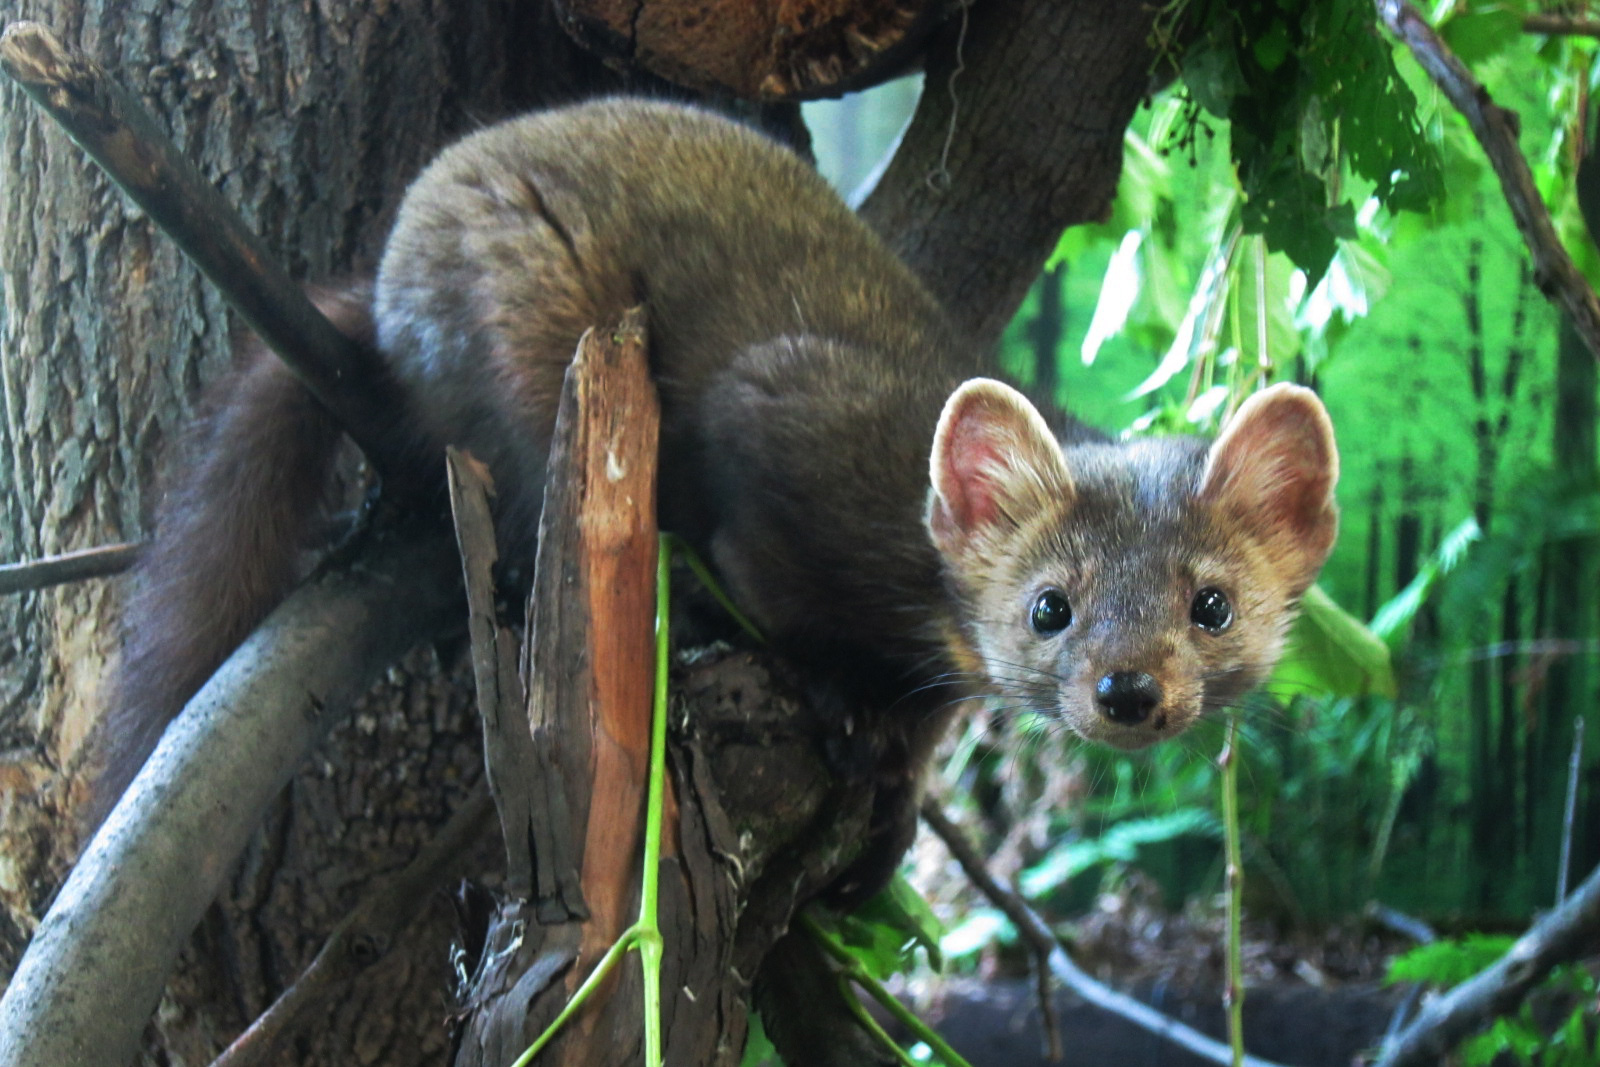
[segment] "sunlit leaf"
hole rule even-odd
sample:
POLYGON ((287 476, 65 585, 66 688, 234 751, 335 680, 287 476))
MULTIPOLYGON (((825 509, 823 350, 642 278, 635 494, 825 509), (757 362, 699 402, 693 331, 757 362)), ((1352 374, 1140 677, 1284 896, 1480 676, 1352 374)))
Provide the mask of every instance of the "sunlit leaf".
POLYGON ((1447 535, 1434 555, 1421 566, 1410 583, 1377 611, 1371 625, 1372 632, 1392 647, 1401 639, 1441 577, 1455 569, 1471 544, 1481 538, 1482 533, 1474 517, 1468 517, 1447 535))
POLYGON ((1284 701, 1297 694, 1316 693, 1347 697, 1371 694, 1393 697, 1397 688, 1389 648, 1376 634, 1330 599, 1318 586, 1313 586, 1302 599, 1301 613, 1290 633, 1284 654, 1266 687, 1273 695, 1284 701))
POLYGON ((1126 235, 1109 263, 1102 282, 1101 291, 1089 328, 1081 347, 1081 358, 1085 365, 1092 364, 1103 342, 1121 331, 1140 291, 1141 279, 1138 256, 1144 235, 1135 229, 1126 235))

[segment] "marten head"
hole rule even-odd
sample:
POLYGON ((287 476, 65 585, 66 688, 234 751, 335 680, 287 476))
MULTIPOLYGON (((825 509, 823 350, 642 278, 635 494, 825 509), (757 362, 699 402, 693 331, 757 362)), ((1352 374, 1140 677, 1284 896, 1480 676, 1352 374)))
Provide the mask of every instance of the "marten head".
POLYGON ((1315 579, 1337 536, 1337 510, 1332 495, 1339 465, 1331 425, 1316 394, 1292 385, 1276 385, 1247 399, 1214 442, 1184 437, 1062 447, 1035 408, 1015 390, 994 380, 975 379, 962 385, 946 402, 933 443, 926 526, 961 610, 957 624, 998 697, 1059 719, 1084 738, 1131 750, 1180 733, 1205 711, 1231 703, 1260 681, 1276 661, 1301 595, 1315 579))

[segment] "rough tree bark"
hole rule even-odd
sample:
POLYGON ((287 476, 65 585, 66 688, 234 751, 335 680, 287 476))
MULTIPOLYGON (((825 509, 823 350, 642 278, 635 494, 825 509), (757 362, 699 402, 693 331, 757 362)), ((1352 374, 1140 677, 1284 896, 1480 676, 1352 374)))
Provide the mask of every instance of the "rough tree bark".
MULTIPOLYGON (((181 5, 161 0, 42 0, 4 13, 44 21, 124 75, 293 274, 325 278, 369 266, 401 188, 439 145, 473 124, 530 106, 631 83, 573 52, 539 5, 500 0, 463 6, 416 0, 378 7, 340 0, 304 6, 233 0, 181 5)), ((4 277, 0 440, 10 471, 0 502, 0 562, 135 537, 156 491, 153 464, 204 383, 225 367, 231 326, 223 307, 172 249, 8 86, 0 86, 0 274, 4 277)), ((1108 0, 1063 5, 1047 0, 990 0, 950 24, 936 42, 927 98, 900 155, 866 212, 982 343, 994 340, 1064 225, 1103 212, 1118 174, 1122 130, 1148 83, 1148 11, 1108 0)), ((452 650, 414 655, 290 789, 197 936, 148 1036, 151 1046, 191 1062, 205 1058, 290 982, 371 875, 402 865, 479 776, 480 758, 452 650)), ((80 757, 112 641, 118 583, 96 581, 0 601, 0 855, 0 956, 10 968, 73 850, 66 834, 80 757)), ((326 1025, 298 1041, 291 1062, 435 1062, 443 1044, 446 921, 439 914, 367 979, 328 1003, 326 1025)))

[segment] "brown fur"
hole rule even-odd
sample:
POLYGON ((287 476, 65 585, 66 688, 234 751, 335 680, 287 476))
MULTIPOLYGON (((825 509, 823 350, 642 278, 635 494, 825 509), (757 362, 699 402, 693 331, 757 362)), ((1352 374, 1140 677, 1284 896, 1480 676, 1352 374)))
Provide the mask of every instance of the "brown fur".
MULTIPOLYGON (((123 613, 124 644, 107 714, 95 742, 100 768, 90 806, 91 822, 102 818, 155 745, 166 723, 298 579, 306 522, 321 501, 339 434, 338 427, 274 355, 253 339, 243 350, 240 371, 221 383, 185 435, 156 509, 158 532, 136 570, 123 613)), ((325 315, 357 341, 371 343, 370 291, 358 287, 341 291, 317 291, 312 296, 325 315)))
MULTIPOLYGON (((1089 736, 1131 746, 1175 733, 1207 703, 1237 695, 1271 664, 1294 600, 1319 567, 1332 535, 1332 440, 1316 401, 1271 402, 1212 448, 1191 440, 1117 446, 1069 422, 1063 450, 1028 403, 997 383, 969 383, 979 364, 927 292, 804 163, 760 136, 705 113, 667 104, 609 101, 535 115, 486 129, 446 151, 409 190, 383 259, 373 302, 378 342, 433 456, 452 443, 473 450, 495 473, 503 558, 531 561, 548 440, 563 372, 581 332, 645 300, 663 409, 661 520, 711 556, 741 607, 814 681, 822 714, 888 713, 907 725, 903 746, 870 769, 913 783, 943 708, 975 692, 1017 694, 1089 736), (1124 669, 1158 672, 1170 695, 1149 722, 1104 726, 1093 711, 1095 680, 1124 669), (1085 622, 1080 631, 1045 641, 1027 629, 1029 602, 1043 580, 1069 589, 1085 622), (1185 621, 1197 581, 1229 588, 1241 620, 1230 634, 1195 637, 1185 621)), ((161 725, 292 579, 296 520, 315 500, 332 432, 313 407, 270 368, 249 370, 200 437, 203 455, 174 497, 129 616, 129 662, 118 719, 138 760, 161 725), (219 616, 212 600, 227 583, 237 587, 219 616)), ((906 805, 885 801, 885 833, 898 840, 906 805)))

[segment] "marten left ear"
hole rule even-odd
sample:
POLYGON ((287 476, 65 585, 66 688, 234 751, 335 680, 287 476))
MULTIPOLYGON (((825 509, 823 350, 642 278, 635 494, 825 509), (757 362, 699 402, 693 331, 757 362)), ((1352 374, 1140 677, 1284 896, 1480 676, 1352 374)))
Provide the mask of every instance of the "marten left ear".
POLYGON ((1214 502, 1283 556, 1282 562, 1308 586, 1331 550, 1337 534, 1338 514, 1333 492, 1338 477, 1339 461, 1331 422, 1315 392, 1282 382, 1247 398, 1212 445, 1201 483, 1199 498, 1214 502))
POLYGON ((934 438, 930 461, 931 488, 925 522, 936 547, 947 555, 1020 528, 1027 519, 1072 498, 1073 486, 1059 445, 1038 410, 1018 391, 995 380, 979 378, 963 383, 946 402, 934 438))

